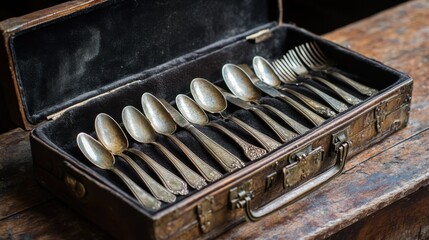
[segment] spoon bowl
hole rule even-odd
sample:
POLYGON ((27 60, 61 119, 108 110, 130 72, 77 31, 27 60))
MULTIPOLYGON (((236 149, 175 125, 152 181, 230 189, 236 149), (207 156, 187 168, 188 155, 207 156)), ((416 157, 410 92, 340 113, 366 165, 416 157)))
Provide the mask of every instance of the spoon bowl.
POLYGON ((207 125, 217 129, 237 143, 242 149, 246 157, 253 161, 265 155, 267 152, 266 150, 253 145, 245 141, 229 130, 221 125, 213 122, 209 122, 209 120, 206 114, 202 108, 193 100, 189 97, 182 94, 176 95, 176 102, 177 106, 184 117, 189 121, 196 124, 201 125, 207 125))
POLYGON ((79 133, 77 137, 77 144, 79 148, 88 160, 98 167, 102 169, 109 170, 116 174, 126 184, 133 194, 142 205, 144 207, 150 210, 156 210, 160 208, 161 202, 156 199, 142 189, 133 181, 123 173, 114 167, 115 160, 114 156, 99 142, 87 134, 85 133, 79 133))
POLYGON ((128 148, 128 140, 125 134, 122 130, 117 122, 107 114, 101 113, 96 118, 95 124, 96 134, 102 143, 109 151, 125 160, 136 172, 146 184, 154 195, 161 200, 169 202, 175 201, 175 196, 172 194, 168 194, 168 191, 175 194, 180 194, 184 195, 188 193, 186 183, 142 152, 136 149, 128 148), (162 181, 167 189, 165 189, 153 179, 132 159, 127 155, 123 153, 126 151, 131 152, 139 157, 149 165, 162 181))
POLYGON ((224 81, 232 93, 236 96, 243 100, 257 103, 262 96, 260 91, 253 84, 250 80, 250 76, 238 66, 233 64, 225 64, 222 69, 222 73, 224 81))

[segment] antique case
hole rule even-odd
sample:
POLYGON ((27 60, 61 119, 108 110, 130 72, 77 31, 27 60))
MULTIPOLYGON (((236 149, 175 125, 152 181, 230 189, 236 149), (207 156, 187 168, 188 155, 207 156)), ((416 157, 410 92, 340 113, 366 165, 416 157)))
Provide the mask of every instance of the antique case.
MULTIPOLYGON (((74 209, 116 237, 134 239, 150 237, 154 239, 207 238, 215 236, 245 220, 256 221, 268 214, 301 198, 341 173, 347 159, 381 140, 388 135, 406 126, 409 115, 412 81, 409 76, 319 37, 296 26, 281 23, 281 2, 256 0, 242 1, 131 1, 96 0, 70 2, 18 18, 10 19, 0 24, 3 35, 2 62, 8 61, 10 73, 3 81, 10 104, 17 110, 12 117, 26 129, 36 128, 30 133, 35 173, 39 182, 74 209), (146 91, 173 103, 175 96, 180 93, 189 94, 189 84, 194 77, 203 77, 225 88, 221 73, 222 66, 227 63, 251 65, 252 59, 256 54, 271 60, 277 58, 293 47, 314 40, 327 55, 337 63, 337 67, 359 81, 380 91, 372 97, 362 97, 363 101, 316 127, 305 121, 291 108, 279 100, 264 96, 262 101, 274 106, 311 129, 256 161, 248 161, 235 145, 221 134, 207 127, 197 127, 245 162, 245 167, 230 173, 224 171, 186 130, 179 129, 175 134, 199 156, 223 174, 222 178, 199 190, 192 189, 188 195, 178 197, 176 202, 162 205, 160 210, 153 212, 144 209, 125 186, 115 175, 97 168, 85 159, 77 147, 76 137, 79 132, 94 134, 94 119, 99 112, 107 113, 119 122, 122 108, 130 104, 141 110, 140 97, 146 91)), ((275 137, 263 123, 249 112, 229 107, 232 113, 261 131, 275 137)), ((130 141, 130 145, 143 151, 170 170, 175 171, 155 148, 130 141)), ((156 139, 190 165, 186 157, 165 138, 160 136, 156 139)), ((233 124, 211 115, 212 119, 240 133, 233 124)), ((123 163, 120 168, 138 183, 136 175, 123 163)), ((150 172, 142 162, 137 160, 139 165, 150 172)), ((248 136, 242 134, 243 138, 252 141, 248 136)), ((330 91, 319 84, 320 89, 330 91)))

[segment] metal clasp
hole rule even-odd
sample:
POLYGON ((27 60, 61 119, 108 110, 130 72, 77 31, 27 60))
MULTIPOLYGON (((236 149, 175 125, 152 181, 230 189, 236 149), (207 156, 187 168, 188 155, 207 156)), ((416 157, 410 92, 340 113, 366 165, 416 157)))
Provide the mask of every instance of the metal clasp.
POLYGON ((246 40, 250 41, 254 41, 255 43, 259 43, 264 41, 272 37, 272 33, 270 29, 264 29, 260 31, 259 31, 256 33, 246 36, 246 40))
POLYGON ((231 209, 242 208, 244 207, 247 201, 249 201, 254 198, 254 193, 252 187, 252 179, 249 180, 236 187, 230 189, 229 198, 230 196, 230 205, 231 209))
POLYGON ((313 150, 311 145, 309 145, 293 153, 289 157, 289 162, 293 163, 283 168, 283 172, 284 178, 283 184, 284 188, 291 188, 303 182, 310 177, 318 173, 322 165, 324 153, 323 147, 319 147, 313 150))
POLYGON ((215 204, 215 201, 213 196, 207 196, 197 207, 197 212, 199 224, 200 228, 203 233, 206 233, 211 229, 212 223, 213 208, 215 204))
POLYGON ((374 111, 376 123, 376 129, 377 133, 381 132, 384 120, 385 120, 386 116, 387 103, 386 101, 382 101, 377 107, 375 107, 374 111))

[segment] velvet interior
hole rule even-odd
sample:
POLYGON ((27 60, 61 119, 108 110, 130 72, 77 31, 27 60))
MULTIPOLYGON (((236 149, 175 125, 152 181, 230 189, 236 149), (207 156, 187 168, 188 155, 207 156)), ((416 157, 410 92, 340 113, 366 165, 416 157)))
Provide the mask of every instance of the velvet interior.
MULTIPOLYGON (((216 1, 196 1, 192 0, 178 1, 162 1, 122 0, 120 1, 109 1, 73 15, 21 32, 14 37, 10 43, 15 63, 17 76, 27 117, 30 123, 35 124, 43 120, 49 115, 81 101, 124 84, 135 78, 136 73, 142 79, 153 73, 147 70, 223 39, 233 40, 233 37, 269 22, 276 21, 277 13, 276 0, 264 1, 257 0, 235 1, 222 0, 216 1)), ((186 61, 185 57, 177 61, 186 61)))
MULTIPOLYGON (((75 164, 79 165, 115 189, 130 195, 128 190, 116 176, 111 173, 97 168, 85 159, 76 146, 76 137, 79 132, 85 132, 94 135, 94 120, 97 114, 103 112, 108 114, 121 123, 121 110, 127 105, 132 105, 141 110, 140 98, 143 93, 148 92, 172 102, 177 94, 182 93, 189 94, 189 85, 191 80, 196 77, 202 77, 214 82, 220 86, 224 86, 221 75, 221 68, 226 63, 232 63, 239 64, 244 63, 251 64, 252 59, 256 54, 271 59, 279 57, 292 47, 307 41, 316 40, 327 55, 338 63, 337 67, 346 72, 357 80, 377 89, 383 91, 399 81, 407 79, 407 76, 377 62, 321 39, 299 28, 287 25, 282 25, 273 29, 273 36, 269 40, 257 44, 242 40, 219 47, 206 48, 186 60, 180 58, 170 62, 166 65, 158 68, 158 72, 153 71, 150 77, 138 78, 133 82, 106 95, 92 100, 86 104, 68 111, 59 118, 42 125, 34 131, 35 135, 71 159, 75 164)), ((227 175, 188 132, 179 128, 175 134, 200 157, 224 174, 227 175)), ((241 158, 246 164, 250 164, 236 144, 211 128, 198 126, 198 128, 226 148, 241 158)), ((229 105, 227 110, 263 132, 280 141, 263 123, 252 114, 229 105)), ((179 174, 166 159, 152 145, 135 143, 129 135, 130 146, 140 149, 177 174, 179 174)), ((298 113, 279 100, 264 96, 262 101, 273 105, 297 120, 311 128, 311 124, 302 119, 298 113)), ((225 125, 248 141, 258 145, 252 138, 231 123, 224 121, 216 115, 210 115, 211 119, 225 125)), ((189 166, 193 167, 187 158, 170 142, 164 136, 158 136, 158 141, 170 149, 189 166)), ((119 159, 117 165, 140 183, 136 175, 119 159)), ((150 174, 156 178, 150 169, 140 161, 136 161, 150 174)), ((361 99, 367 98, 349 89, 348 90, 361 99)), ((317 99, 314 95, 301 89, 302 92, 317 99)), ((329 92, 325 87, 312 83, 316 86, 329 92)), ((178 197, 179 202, 187 196, 178 197)), ((170 205, 163 203, 163 208, 170 205)), ((191 194, 196 191, 192 189, 191 194)))

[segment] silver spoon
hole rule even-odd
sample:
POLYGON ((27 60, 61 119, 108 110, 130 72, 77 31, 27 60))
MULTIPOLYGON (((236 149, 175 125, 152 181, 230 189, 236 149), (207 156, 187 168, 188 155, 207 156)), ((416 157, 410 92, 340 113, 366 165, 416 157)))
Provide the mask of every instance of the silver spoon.
POLYGON ((127 186, 140 203, 146 208, 150 210, 156 210, 160 208, 161 202, 153 197, 148 193, 142 189, 133 181, 123 173, 114 166, 115 162, 114 156, 99 142, 87 134, 85 133, 79 133, 77 137, 77 144, 79 148, 86 158, 96 166, 102 169, 109 170, 116 174, 127 186))
POLYGON ((188 192, 186 183, 147 155, 137 149, 129 148, 128 139, 116 121, 107 114, 102 113, 97 115, 95 122, 95 127, 97 136, 102 144, 112 153, 122 158, 130 164, 136 172, 140 173, 144 172, 130 157, 122 152, 126 151, 130 152, 138 156, 150 166, 161 180, 166 188, 171 192, 175 194, 186 195, 188 192))
MULTIPOLYGON (((332 117, 336 115, 332 110, 321 104, 303 95, 288 88, 285 88, 280 86, 282 82, 280 78, 279 78, 271 64, 265 59, 259 56, 255 56, 253 59, 253 67, 258 78, 269 85, 275 88, 292 94, 304 102, 314 110, 320 114, 326 117, 332 117)), ((307 88, 320 97, 333 108, 338 112, 346 111, 348 106, 341 102, 309 84, 302 82, 296 82, 297 85, 301 85, 307 88)))
POLYGON ((245 141, 229 130, 221 125, 213 122, 209 122, 208 117, 204 111, 196 102, 189 97, 183 94, 176 95, 176 102, 177 106, 182 114, 186 119, 192 123, 200 125, 205 125, 210 126, 219 130, 223 133, 229 137, 239 145, 242 149, 246 157, 253 161, 260 158, 268 152, 266 150, 253 145, 245 141))
POLYGON ((156 134, 150 123, 147 119, 142 113, 132 106, 128 106, 123 109, 122 113, 122 117, 124 125, 128 132, 137 142, 151 144, 158 148, 170 161, 173 164, 190 186, 196 189, 200 189, 208 184, 206 182, 199 174, 196 173, 182 162, 170 151, 162 145, 156 141, 156 134))
POLYGON ((254 86, 250 79, 257 76, 253 72, 248 65, 244 64, 238 66, 231 64, 225 64, 222 70, 224 75, 224 79, 227 84, 228 88, 239 98, 264 107, 279 117, 298 133, 302 134, 310 130, 295 120, 291 118, 276 108, 267 104, 261 104, 260 101, 262 95, 259 89, 254 86), (242 92, 242 85, 245 85, 247 90, 242 92))
POLYGON ((203 146, 209 153, 226 171, 231 172, 238 168, 244 167, 244 163, 241 160, 197 129, 191 124, 172 106, 164 100, 158 100, 156 97, 149 93, 143 93, 142 100, 143 109, 147 117, 149 118, 155 129, 160 127, 157 125, 162 125, 175 126, 176 124, 190 132, 203 146), (149 110, 152 108, 157 110, 149 110))
POLYGON ((168 125, 166 124, 162 125, 156 124, 157 128, 153 128, 153 126, 150 122, 140 111, 133 107, 129 106, 124 108, 123 115, 125 111, 126 113, 131 115, 139 121, 145 124, 149 124, 148 128, 149 127, 156 131, 156 132, 165 136, 178 146, 182 151, 191 161, 197 168, 207 181, 211 182, 216 180, 222 177, 222 174, 205 162, 188 148, 184 143, 172 134, 176 131, 176 125, 168 125), (143 116, 143 119, 138 119, 143 116))
POLYGON ((264 134, 245 123, 237 118, 233 116, 225 116, 224 111, 227 107, 227 102, 224 96, 217 88, 217 87, 207 80, 202 78, 194 78, 191 83, 191 93, 196 102, 205 110, 211 113, 219 113, 224 119, 228 119, 232 121, 257 140, 262 146, 269 151, 275 150, 282 145, 270 137, 264 134))

